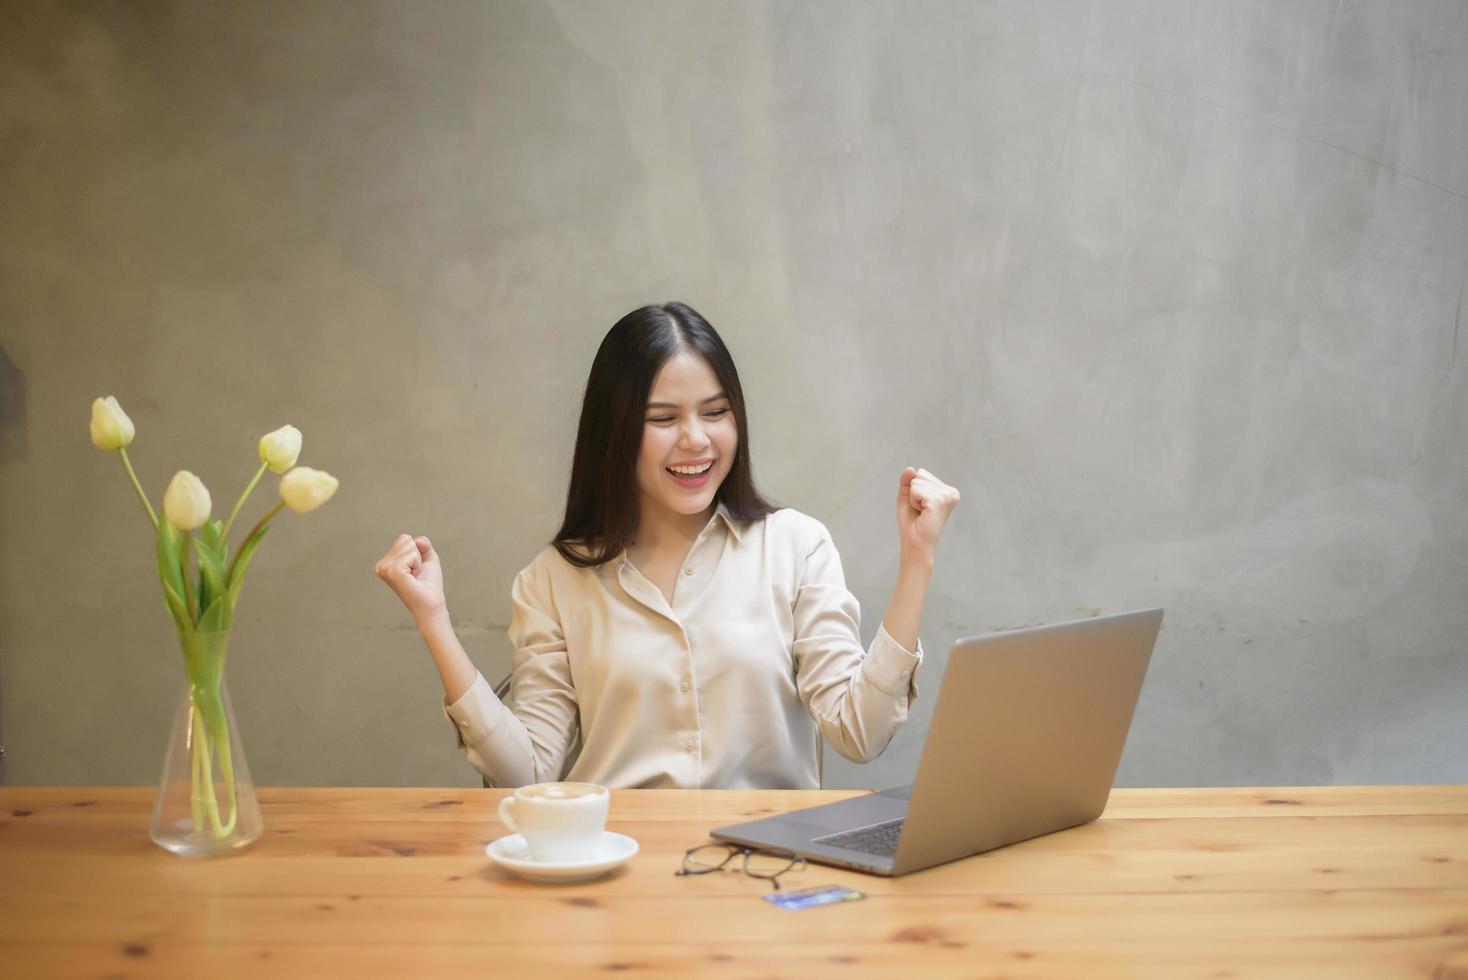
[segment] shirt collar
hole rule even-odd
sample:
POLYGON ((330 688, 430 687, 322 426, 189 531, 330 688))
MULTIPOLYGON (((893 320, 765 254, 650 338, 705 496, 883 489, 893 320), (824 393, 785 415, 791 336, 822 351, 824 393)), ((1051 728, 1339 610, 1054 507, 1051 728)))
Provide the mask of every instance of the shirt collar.
POLYGON ((740 542, 741 532, 739 522, 735 520, 724 503, 721 501, 717 504, 716 511, 716 518, 721 517, 725 523, 730 533, 734 538, 736 542, 740 542))
MULTIPOLYGON (((740 522, 733 517, 724 503, 720 501, 717 505, 715 515, 711 522, 722 519, 728 531, 737 543, 741 540, 741 533, 740 522)), ((625 548, 615 561, 618 571, 629 562, 625 548)))

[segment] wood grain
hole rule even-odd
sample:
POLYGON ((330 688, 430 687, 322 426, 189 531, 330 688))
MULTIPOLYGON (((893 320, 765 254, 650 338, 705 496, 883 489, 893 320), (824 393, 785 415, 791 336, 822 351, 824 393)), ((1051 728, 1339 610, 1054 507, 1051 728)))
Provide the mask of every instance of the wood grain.
POLYGON ((0 965, 5 976, 334 975, 589 973, 738 976, 1407 976, 1468 978, 1468 787, 1400 787, 1116 789, 1104 816, 1091 824, 901 878, 887 880, 814 865, 790 874, 789 887, 844 882, 868 894, 866 901, 803 912, 785 912, 761 900, 769 884, 734 873, 682 879, 673 875, 684 849, 706 840, 712 826, 854 795, 849 792, 618 791, 608 826, 637 838, 642 850, 631 864, 596 882, 557 886, 534 885, 504 873, 484 857, 484 844, 505 832, 494 812, 503 790, 261 788, 266 835, 245 853, 208 861, 166 854, 146 838, 154 791, 136 787, 0 787, 0 965))

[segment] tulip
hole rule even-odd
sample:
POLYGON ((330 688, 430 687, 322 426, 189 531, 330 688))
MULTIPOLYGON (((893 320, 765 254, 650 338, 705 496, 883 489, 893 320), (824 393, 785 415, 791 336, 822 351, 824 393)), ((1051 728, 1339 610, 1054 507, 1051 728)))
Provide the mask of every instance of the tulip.
POLYGON ((286 425, 262 437, 259 443, 259 453, 261 461, 267 465, 272 472, 282 474, 294 467, 301 451, 303 439, 301 431, 291 425, 286 425))
POLYGON ((279 474, 287 472, 295 465, 301 450, 303 439, 301 432, 293 426, 286 425, 261 437, 258 448, 261 465, 238 499, 224 525, 223 536, 227 537, 241 508, 267 469, 279 474))
POLYGON ((282 477, 280 484, 280 495, 285 504, 298 514, 304 514, 317 508, 330 499, 339 486, 339 480, 324 472, 304 467, 296 467, 282 477))
POLYGON ((135 434, 135 426, 112 395, 93 400, 90 428, 91 439, 99 449, 117 452, 129 480, 155 529, 157 525, 157 516, 143 491, 131 464, 125 447, 133 441, 135 434))
POLYGON ((164 509, 166 518, 173 527, 182 532, 191 531, 203 525, 208 519, 212 504, 209 491, 197 477, 188 471, 178 471, 164 493, 164 509))
POLYGON ((90 429, 92 442, 99 448, 108 451, 117 451, 127 446, 133 441, 135 434, 134 424, 120 406, 115 397, 96 398, 92 405, 92 415, 90 429))

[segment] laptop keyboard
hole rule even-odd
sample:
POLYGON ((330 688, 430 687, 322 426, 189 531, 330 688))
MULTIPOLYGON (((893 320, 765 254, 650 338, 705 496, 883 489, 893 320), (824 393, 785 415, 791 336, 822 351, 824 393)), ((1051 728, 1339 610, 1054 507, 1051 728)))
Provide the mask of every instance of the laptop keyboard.
POLYGON ((839 847, 880 856, 894 856, 904 819, 891 821, 817 838, 813 842, 839 847))

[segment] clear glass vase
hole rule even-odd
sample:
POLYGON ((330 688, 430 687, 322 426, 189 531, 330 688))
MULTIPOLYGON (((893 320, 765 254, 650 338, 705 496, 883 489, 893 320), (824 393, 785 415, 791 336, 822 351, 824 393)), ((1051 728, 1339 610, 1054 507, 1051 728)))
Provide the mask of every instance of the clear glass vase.
POLYGON ((198 634, 180 638, 189 672, 180 694, 150 825, 150 838, 161 847, 184 856, 213 856, 239 851, 258 839, 263 829, 260 811, 222 670, 227 634, 198 634))

